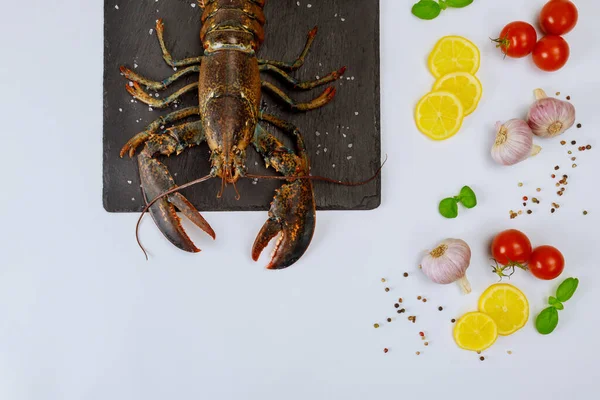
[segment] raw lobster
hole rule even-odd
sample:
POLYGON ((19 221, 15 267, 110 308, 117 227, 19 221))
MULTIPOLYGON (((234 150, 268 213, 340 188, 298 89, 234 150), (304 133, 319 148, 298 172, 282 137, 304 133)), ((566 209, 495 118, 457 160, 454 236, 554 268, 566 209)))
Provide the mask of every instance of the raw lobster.
POLYGON ((237 180, 248 176, 246 166, 246 153, 250 144, 263 157, 266 163, 285 177, 286 183, 277 190, 269 212, 269 216, 259 233, 252 248, 252 257, 256 261, 264 248, 275 236, 280 235, 268 269, 282 269, 294 264, 308 248, 315 230, 316 211, 312 180, 299 178, 310 176, 309 161, 301 134, 295 126, 260 110, 261 94, 264 89, 288 105, 292 110, 307 111, 322 107, 332 100, 336 90, 330 86, 319 96, 307 103, 297 103, 276 86, 261 80, 260 72, 269 72, 295 88, 308 90, 337 80, 346 71, 344 67, 317 80, 301 82, 287 74, 301 67, 317 32, 317 27, 309 32, 305 47, 298 59, 291 63, 258 59, 256 55, 264 40, 265 17, 263 11, 266 0, 204 0, 198 2, 203 9, 200 37, 205 52, 202 56, 178 60, 172 58, 163 40, 164 26, 162 20, 157 21, 156 31, 164 60, 172 67, 180 68, 174 75, 160 82, 148 79, 122 66, 121 73, 133 83, 126 86, 128 92, 137 99, 155 108, 166 108, 185 93, 198 89, 199 105, 172 112, 157 119, 128 141, 119 154, 133 157, 138 146, 145 145, 137 157, 142 187, 146 203, 152 201, 149 210, 157 226, 170 242, 182 250, 193 252, 200 251, 186 234, 176 212, 176 208, 214 239, 215 233, 208 223, 188 200, 177 191, 178 186, 164 164, 158 160, 157 156, 179 154, 187 148, 206 142, 210 149, 211 170, 208 176, 222 178, 221 196, 227 183, 235 186, 237 180), (155 98, 142 89, 163 90, 182 77, 190 74, 198 74, 199 80, 162 99, 155 98), (263 128, 262 123, 270 123, 292 137, 296 151, 287 148, 275 137, 263 128), (199 120, 189 121, 195 115, 199 120), (171 194, 159 197, 167 191, 171 194))

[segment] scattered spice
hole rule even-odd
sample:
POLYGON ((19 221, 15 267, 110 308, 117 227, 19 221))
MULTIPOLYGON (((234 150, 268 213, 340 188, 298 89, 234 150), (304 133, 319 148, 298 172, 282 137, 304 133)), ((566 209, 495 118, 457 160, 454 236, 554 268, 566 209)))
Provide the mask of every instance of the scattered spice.
POLYGON ((536 190, 537 192, 541 192, 541 188, 537 188, 536 190))
POLYGON ((588 215, 588 211, 584 210, 583 213, 583 215, 588 215))
POLYGON ((523 199, 523 201, 528 201, 528 197, 526 196, 524 196, 523 199))
POLYGON ((554 167, 555 170, 559 170, 560 167, 558 165, 554 167))
POLYGON ((592 146, 588 144, 587 146, 586 144, 586 149, 589 150, 593 147, 592 146))
POLYGON ((560 92, 556 92, 556 96, 559 96, 561 93, 560 92))
POLYGON ((388 323, 393 321, 392 320, 391 318, 387 318, 387 321, 388 323))
POLYGON ((409 275, 406 271, 403 275, 404 277, 408 277, 409 275))
POLYGON ((486 360, 485 359, 485 357, 481 356, 479 359, 482 361, 486 360))
POLYGON ((380 327, 381 326, 377 323, 375 323, 374 325, 374 329, 375 327, 376 329, 380 327))
POLYGON ((518 185, 518 187, 523 187, 523 183, 521 182, 519 182, 518 185))
POLYGON ((555 213, 556 210, 553 208, 551 209, 551 213, 555 213))
POLYGON ((535 204, 539 204, 539 200, 536 198, 532 198, 532 202, 535 204))
POLYGON ((422 302, 426 303, 424 302, 427 302, 427 300, 428 299, 424 298, 423 297, 422 302))
POLYGON ((408 320, 414 323, 416 323, 416 316, 410 316, 409 315, 408 320))
POLYGON ((424 345, 427 346, 429 345, 429 342, 424 342, 424 345))
POLYGON ((457 321, 455 319, 451 319, 451 323, 455 323, 457 321))
POLYGON ((564 140, 560 142, 562 144, 560 145, 565 145, 566 144, 566 140, 565 142, 564 140))
POLYGON ((418 350, 416 353, 417 356, 421 354, 418 350))
POLYGON ((406 311, 403 307, 403 309, 398 310, 398 313, 404 313, 406 311))
POLYGON ((531 210, 527 210, 527 214, 532 214, 532 211, 531 210))
POLYGON ((576 143, 576 142, 574 139, 572 142, 571 140, 571 145, 575 145, 576 143))
POLYGON ((557 175, 553 174, 552 173, 551 178, 555 179, 553 178, 556 178, 556 176, 557 175))
POLYGON ((384 283, 386 282, 386 279, 385 278, 381 278, 381 282, 384 283))
POLYGON ((573 164, 572 167, 575 168, 577 167, 577 164, 573 164))
POLYGON ((395 303, 394 306, 395 308, 399 308, 400 305, 397 303, 395 303))
POLYGON ((570 156, 572 153, 572 151, 569 150, 568 153, 570 156))
POLYGON ((389 286, 388 288, 387 286, 385 289, 385 292, 389 292, 390 290, 389 286))
POLYGON ((480 355, 481 353, 481 351, 477 351, 477 354, 480 355))
POLYGON ((398 300, 399 303, 402 303, 403 301, 402 297, 401 299, 400 297, 398 300))
POLYGON ((424 332, 420 331, 422 332, 419 332, 419 334, 422 338, 423 337, 425 336, 424 332))
POLYGON ((383 352, 384 350, 384 353, 388 353, 389 349, 388 351, 388 348, 384 348, 383 352))
POLYGON ((508 349, 507 354, 512 355, 512 351, 509 350, 508 349))
POLYGON ((443 309, 442 305, 441 307, 440 305, 438 308, 439 311, 442 311, 443 309))
POLYGON ((578 127, 576 128, 581 128, 582 126, 581 122, 580 124, 579 122, 576 126, 578 127))
POLYGON ((566 96, 567 101, 568 100, 571 100, 571 96, 566 96))
POLYGON ((417 296, 417 300, 421 300, 422 298, 422 296, 417 296))

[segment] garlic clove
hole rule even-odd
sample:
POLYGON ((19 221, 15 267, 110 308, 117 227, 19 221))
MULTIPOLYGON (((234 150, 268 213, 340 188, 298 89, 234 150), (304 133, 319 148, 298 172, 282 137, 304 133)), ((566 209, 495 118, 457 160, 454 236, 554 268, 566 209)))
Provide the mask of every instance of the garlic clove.
POLYGON ((538 146, 534 146, 533 141, 533 133, 526 122, 518 119, 512 119, 503 124, 499 122, 496 123, 496 138, 491 151, 492 158, 498 163, 502 165, 514 165, 534 155, 538 154, 542 148, 538 146))
POLYGON ((446 239, 424 257, 421 263, 421 269, 429 279, 438 284, 449 284, 455 282, 459 284, 464 293, 470 293, 470 285, 466 277, 466 271, 470 264, 471 256, 471 251, 467 243, 459 239, 446 239))
POLYGON ((570 102, 564 101, 554 98, 548 97, 542 89, 536 89, 534 93, 537 101, 530 107, 527 118, 527 122, 535 135, 540 137, 549 138, 557 136, 563 133, 574 125, 576 116, 575 108, 570 102))

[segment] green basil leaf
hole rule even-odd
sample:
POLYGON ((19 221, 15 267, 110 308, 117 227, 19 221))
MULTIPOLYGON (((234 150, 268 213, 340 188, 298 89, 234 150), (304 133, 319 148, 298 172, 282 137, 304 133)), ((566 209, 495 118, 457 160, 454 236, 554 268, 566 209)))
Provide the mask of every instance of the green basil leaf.
POLYGON ((552 333, 558 324, 559 317, 557 309, 553 307, 548 307, 541 312, 536 319, 536 328, 540 334, 546 335, 552 333))
POLYGON ((442 10, 446 10, 448 6, 447 7, 446 1, 442 0, 439 0, 439 3, 442 10))
POLYGON ((576 290, 578 286, 579 280, 576 278, 568 278, 560 284, 557 290, 556 295, 559 301, 564 302, 568 301, 572 297, 576 290))
POLYGON ((440 214, 446 218, 456 218, 458 215, 458 207, 457 202, 458 201, 453 198, 447 198, 443 200, 442 200, 439 205, 439 210, 440 214))
POLYGON ((552 305, 555 309, 560 310, 564 310, 564 305, 560 302, 558 301, 552 305))
POLYGON ((473 3, 473 0, 445 0, 445 2, 447 5, 447 6, 455 8, 462 8, 467 6, 473 3))
POLYGON ((412 14, 421 19, 428 20, 432 20, 438 17, 441 12, 441 8, 439 4, 432 0, 422 0, 412 6, 412 14))
POLYGON ((466 186, 464 186, 461 190, 459 196, 459 200, 463 206, 470 209, 470 208, 474 208, 477 204, 477 200, 476 196, 474 192, 470 187, 466 186))
POLYGON ((554 304, 558 303, 558 301, 556 297, 552 296, 550 296, 548 302, 550 305, 554 305, 554 304))

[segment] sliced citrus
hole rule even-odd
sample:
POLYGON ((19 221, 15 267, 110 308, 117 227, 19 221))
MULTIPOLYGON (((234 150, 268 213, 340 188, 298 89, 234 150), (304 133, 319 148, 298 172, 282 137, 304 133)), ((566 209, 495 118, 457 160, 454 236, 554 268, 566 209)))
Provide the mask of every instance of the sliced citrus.
POLYGON ((437 78, 452 72, 466 72, 474 74, 478 71, 480 64, 480 53, 478 47, 464 37, 456 36, 447 36, 440 39, 429 56, 428 65, 432 74, 437 78))
POLYGON ((464 115, 466 116, 472 113, 477 107, 483 93, 481 82, 473 75, 467 72, 453 72, 440 77, 435 83, 433 87, 433 91, 447 91, 457 96, 464 108, 464 115))
POLYGON ((509 335, 520 329, 527 323, 529 316, 529 305, 526 296, 518 289, 514 286, 509 284, 494 284, 487 289, 480 297, 478 307, 480 312, 488 314, 496 323, 498 327, 498 333, 504 336, 509 335))
POLYGON ((456 134, 459 130, 462 124, 464 117, 464 109, 458 97, 449 92, 441 91, 429 93, 422 98, 417 105, 415 112, 415 119, 417 126, 422 133, 435 140, 444 140, 456 134))
POLYGON ((474 351, 482 351, 494 344, 498 336, 497 326, 493 319, 489 316, 480 312, 471 312, 462 316, 456 323, 454 330, 454 339, 458 346, 464 349, 474 351))

